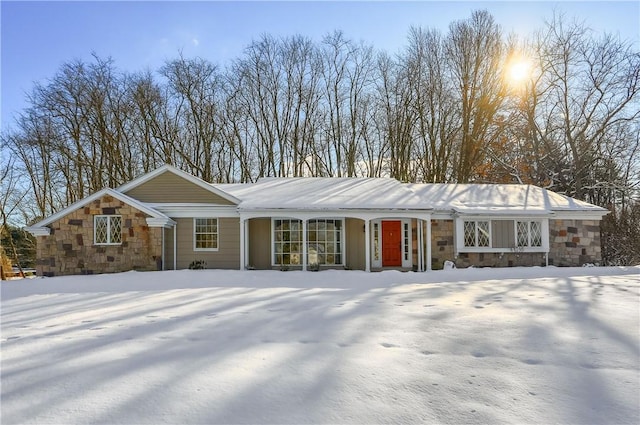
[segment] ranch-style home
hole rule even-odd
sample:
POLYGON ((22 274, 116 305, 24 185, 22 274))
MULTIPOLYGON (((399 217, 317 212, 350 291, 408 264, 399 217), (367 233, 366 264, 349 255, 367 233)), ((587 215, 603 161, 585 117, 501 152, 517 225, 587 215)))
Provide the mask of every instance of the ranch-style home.
POLYGON ((230 184, 210 184, 167 164, 116 189, 104 188, 26 229, 37 237, 37 274, 46 276, 105 273, 133 270, 168 270, 189 268, 197 263, 208 268, 235 269, 317 270, 333 268, 373 271, 389 269, 424 271, 442 268, 445 261, 452 261, 459 267, 475 266, 496 267, 545 265, 574 266, 599 262, 601 258, 599 221, 607 213, 605 209, 531 185, 439 184, 404 184, 392 178, 262 178, 254 183, 230 184))

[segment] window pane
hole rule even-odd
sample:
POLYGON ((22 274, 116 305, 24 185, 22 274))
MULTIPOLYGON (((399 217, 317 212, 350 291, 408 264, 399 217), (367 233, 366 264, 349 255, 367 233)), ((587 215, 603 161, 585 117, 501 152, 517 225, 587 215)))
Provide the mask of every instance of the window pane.
POLYGON ((531 235, 531 246, 538 247, 542 246, 542 240, 541 223, 539 222, 531 222, 530 225, 531 225, 530 229, 531 235))
POLYGON ((194 231, 195 249, 218 249, 218 223, 216 218, 197 218, 195 221, 194 231))
POLYGON ((478 246, 482 247, 486 247, 490 246, 489 222, 485 221, 477 221, 478 239, 478 246))
POLYGON ((517 246, 520 247, 524 247, 528 246, 528 222, 524 222, 518 221, 517 224, 517 246))
POLYGON ((108 217, 104 216, 96 216, 94 220, 95 232, 95 244, 104 244, 108 243, 108 239, 107 226, 108 217))
POLYGON ((464 246, 470 247, 474 247, 476 245, 475 240, 475 222, 471 221, 465 221, 464 224, 464 246))
POLYGON ((109 243, 121 243, 122 239, 122 229, 121 225, 122 221, 120 216, 111 216, 110 219, 110 238, 109 243))

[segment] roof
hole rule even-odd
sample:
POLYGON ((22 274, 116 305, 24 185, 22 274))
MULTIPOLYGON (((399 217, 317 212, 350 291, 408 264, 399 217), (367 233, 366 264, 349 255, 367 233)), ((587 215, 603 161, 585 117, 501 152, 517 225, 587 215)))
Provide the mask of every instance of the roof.
POLYGON ((325 178, 301 177, 299 178, 261 178, 256 183, 236 184, 220 184, 215 186, 241 200, 239 207, 241 210, 252 209, 294 209, 317 210, 355 209, 380 209, 384 210, 411 209, 426 210, 431 208, 405 185, 394 179, 388 178, 325 178))
POLYGON ((468 214, 540 215, 549 214, 557 211, 607 214, 606 209, 532 185, 504 184, 407 184, 407 187, 436 210, 451 211, 468 214))
POLYGON ((113 189, 105 188, 72 204, 39 222, 28 227, 32 229, 46 226, 62 218, 71 212, 84 206, 105 195, 109 195, 147 214, 151 217, 162 221, 171 222, 172 220, 164 214, 151 207, 150 206, 113 189))

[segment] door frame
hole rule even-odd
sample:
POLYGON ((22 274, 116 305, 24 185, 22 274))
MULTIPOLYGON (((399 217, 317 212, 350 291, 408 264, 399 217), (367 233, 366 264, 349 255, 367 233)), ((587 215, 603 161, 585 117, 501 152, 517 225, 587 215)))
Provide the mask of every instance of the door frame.
POLYGON ((371 266, 374 268, 382 268, 382 221, 400 221, 402 234, 401 239, 401 248, 403 252, 401 252, 402 266, 389 266, 392 268, 398 268, 409 269, 413 267, 413 252, 412 229, 412 218, 389 218, 387 219, 379 219, 371 220, 370 246, 371 248, 371 266))

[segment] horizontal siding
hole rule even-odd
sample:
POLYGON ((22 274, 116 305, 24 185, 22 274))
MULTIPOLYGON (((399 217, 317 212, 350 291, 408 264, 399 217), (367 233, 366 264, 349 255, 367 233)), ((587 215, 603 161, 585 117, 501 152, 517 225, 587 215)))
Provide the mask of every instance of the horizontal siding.
POLYGON ((173 228, 163 228, 164 234, 164 270, 173 270, 174 261, 173 260, 174 249, 173 248, 173 235, 174 233, 173 228))
POLYGON ((359 219, 345 218, 345 229, 346 251, 345 266, 353 270, 365 270, 365 244, 364 221, 359 219))
POLYGON ((220 269, 239 269, 240 239, 239 218, 218 218, 218 251, 194 251, 194 237, 193 218, 180 218, 174 219, 177 223, 177 269, 186 269, 193 261, 200 260, 205 261, 209 269, 219 268, 220 269))
POLYGON ((126 192, 127 195, 142 202, 163 203, 207 203, 223 205, 234 205, 233 203, 185 179, 170 172, 165 172, 126 192))
POLYGON ((266 270, 271 269, 271 218, 257 218, 249 220, 249 230, 248 234, 249 244, 249 253, 248 264, 258 270, 266 270))

